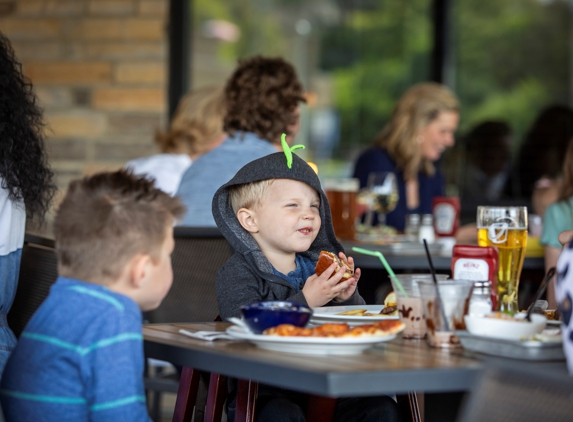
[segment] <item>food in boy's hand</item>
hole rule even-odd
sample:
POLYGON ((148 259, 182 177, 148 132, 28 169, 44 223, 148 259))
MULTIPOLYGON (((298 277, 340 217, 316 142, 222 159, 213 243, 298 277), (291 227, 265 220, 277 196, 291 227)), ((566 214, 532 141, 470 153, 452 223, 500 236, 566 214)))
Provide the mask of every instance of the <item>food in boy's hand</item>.
POLYGON ((345 268, 344 274, 340 282, 350 279, 354 274, 354 272, 346 261, 341 259, 333 253, 328 252, 323 250, 320 254, 318 261, 315 268, 315 273, 319 276, 333 263, 337 264, 335 271, 336 274, 341 268, 345 268))
POLYGON ((312 328, 303 328, 297 327, 287 324, 283 324, 276 327, 269 328, 263 332, 264 335, 279 336, 314 337, 359 337, 388 336, 400 332, 404 326, 400 321, 394 320, 382 321, 371 324, 357 326, 352 328, 345 323, 337 323, 325 324, 312 328))

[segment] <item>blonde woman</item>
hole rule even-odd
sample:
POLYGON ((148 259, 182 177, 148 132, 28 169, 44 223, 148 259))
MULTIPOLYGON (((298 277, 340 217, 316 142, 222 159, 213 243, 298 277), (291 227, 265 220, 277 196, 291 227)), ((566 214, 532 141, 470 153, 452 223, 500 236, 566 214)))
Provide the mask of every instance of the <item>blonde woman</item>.
POLYGON ((223 130, 223 121, 226 110, 222 87, 201 87, 188 94, 181 99, 169 129, 167 133, 157 132, 156 141, 162 153, 129 161, 125 167, 133 170, 135 174, 146 174, 155 179, 155 186, 173 196, 177 190, 183 174, 187 169, 198 157, 220 145, 227 135, 223 130))
POLYGON ((405 215, 411 213, 431 213, 432 201, 434 197, 444 195, 445 185, 443 175, 433 165, 441 156, 445 149, 454 145, 454 133, 457 129, 459 118, 459 103, 455 95, 445 86, 435 83, 421 83, 410 88, 402 95, 388 123, 376 138, 373 147, 363 152, 355 164, 354 177, 359 178, 361 187, 366 187, 370 172, 392 172, 396 175, 399 193, 399 201, 395 209, 386 216, 388 224, 403 232, 405 223, 405 215))

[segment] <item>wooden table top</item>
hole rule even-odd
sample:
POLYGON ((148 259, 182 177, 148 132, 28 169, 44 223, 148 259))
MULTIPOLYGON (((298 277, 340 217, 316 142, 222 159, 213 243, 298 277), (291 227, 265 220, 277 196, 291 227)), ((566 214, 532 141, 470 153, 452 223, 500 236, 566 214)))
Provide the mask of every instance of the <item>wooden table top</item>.
POLYGON ((190 338, 179 333, 179 328, 191 331, 223 331, 230 325, 226 323, 195 323, 191 324, 165 324, 145 325, 143 330, 147 357, 166 360, 176 364, 273 385, 331 397, 375 395, 385 393, 402 393, 410 391, 461 391, 470 389, 483 365, 480 360, 465 356, 463 350, 446 350, 430 348, 425 341, 405 340, 400 337, 367 350, 359 355, 341 356, 334 355, 320 356, 283 353, 265 350, 245 341, 218 340, 211 342, 190 338))

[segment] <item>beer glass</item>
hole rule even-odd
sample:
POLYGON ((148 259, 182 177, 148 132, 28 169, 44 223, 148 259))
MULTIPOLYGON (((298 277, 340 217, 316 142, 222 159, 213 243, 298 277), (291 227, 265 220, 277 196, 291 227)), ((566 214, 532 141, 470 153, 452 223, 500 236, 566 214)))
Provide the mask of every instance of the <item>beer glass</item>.
POLYGON ((528 216, 526 207, 499 207, 479 206, 477 212, 478 244, 482 246, 494 246, 498 248, 499 254, 499 264, 497 286, 497 310, 513 313, 518 312, 518 293, 519 281, 525 255, 527 243, 528 216))
POLYGON ((328 179, 324 180, 324 189, 330 205, 333 225, 335 234, 339 239, 346 240, 354 240, 355 236, 355 226, 357 217, 356 202, 356 197, 359 187, 359 179, 353 178, 347 178, 343 179, 328 179))

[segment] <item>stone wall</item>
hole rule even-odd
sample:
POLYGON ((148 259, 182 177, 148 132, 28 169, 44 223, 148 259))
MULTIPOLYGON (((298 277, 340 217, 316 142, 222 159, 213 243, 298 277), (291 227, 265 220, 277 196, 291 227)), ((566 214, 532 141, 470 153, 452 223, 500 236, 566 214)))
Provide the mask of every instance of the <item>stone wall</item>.
POLYGON ((120 168, 127 160, 157 152, 153 139, 156 129, 165 129, 167 118, 167 71, 168 61, 167 34, 168 0, 0 0, 0 29, 11 41, 26 75, 31 79, 45 113, 50 161, 56 173, 60 196, 71 180, 96 171, 120 168))

